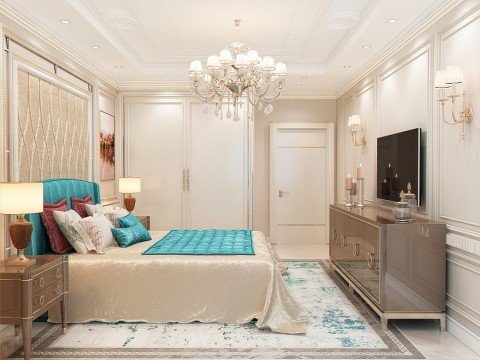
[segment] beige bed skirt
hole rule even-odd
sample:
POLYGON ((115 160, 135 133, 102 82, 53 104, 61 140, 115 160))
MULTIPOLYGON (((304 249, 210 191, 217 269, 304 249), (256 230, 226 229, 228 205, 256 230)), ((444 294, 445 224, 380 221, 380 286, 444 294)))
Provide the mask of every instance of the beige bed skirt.
MULTIPOLYGON (((256 325, 260 328, 268 328, 273 331, 294 334, 306 332, 308 321, 307 314, 291 295, 282 277, 285 266, 278 258, 261 232, 253 232, 255 255, 216 256, 164 255, 141 255, 142 252, 164 236, 168 232, 152 231, 152 241, 140 243, 124 249, 117 247, 108 249, 106 254, 72 254, 69 258, 69 288, 67 312, 67 322, 72 323, 85 323, 93 321, 113 323, 122 321, 127 322, 165 323, 170 322, 188 323, 193 322, 243 324, 257 318, 256 325)), ((59 309, 50 312, 50 321, 59 322, 59 309)))

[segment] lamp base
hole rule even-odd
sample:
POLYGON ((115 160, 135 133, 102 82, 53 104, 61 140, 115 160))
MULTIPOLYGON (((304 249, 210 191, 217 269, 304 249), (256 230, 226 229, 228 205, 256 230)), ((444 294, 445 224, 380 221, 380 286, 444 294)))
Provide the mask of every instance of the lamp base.
POLYGON ((19 249, 17 257, 13 258, 13 259, 6 262, 7 267, 8 266, 30 266, 36 263, 36 259, 29 259, 25 257, 23 249, 19 249))
POLYGON ((124 205, 126 210, 130 212, 134 211, 136 199, 133 196, 129 195, 124 198, 124 205))

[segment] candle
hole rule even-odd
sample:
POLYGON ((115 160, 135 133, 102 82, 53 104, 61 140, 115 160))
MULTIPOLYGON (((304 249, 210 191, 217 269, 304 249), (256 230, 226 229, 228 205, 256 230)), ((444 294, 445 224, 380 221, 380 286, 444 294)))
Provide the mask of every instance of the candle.
POLYGON ((346 190, 350 190, 352 187, 352 179, 350 174, 349 173, 345 181, 345 188, 346 190))
POLYGON ((354 181, 352 181, 351 188, 351 195, 356 195, 357 193, 357 183, 354 181))
POLYGON ((400 185, 399 181, 398 174, 395 174, 395 176, 392 181, 392 187, 394 190, 398 190, 400 189, 400 185))
POLYGON ((387 168, 386 171, 386 178, 388 179, 392 179, 393 177, 393 168, 392 168, 390 163, 389 163, 387 168))
POLYGON ((383 183, 381 185, 381 189, 382 195, 388 195, 389 193, 389 187, 387 181, 387 179, 384 179, 383 183))
POLYGON ((360 163, 358 168, 357 169, 357 179, 363 179, 365 178, 364 173, 364 168, 362 167, 362 163, 360 163))

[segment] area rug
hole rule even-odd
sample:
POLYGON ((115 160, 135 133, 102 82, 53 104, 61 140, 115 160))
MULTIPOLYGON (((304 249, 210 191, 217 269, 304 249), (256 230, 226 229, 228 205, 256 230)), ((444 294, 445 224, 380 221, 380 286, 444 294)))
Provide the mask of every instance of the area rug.
MULTIPOLYGON (((60 336, 60 325, 49 325, 34 337, 32 347, 32 358, 60 359, 65 358, 99 359, 112 358, 172 358, 193 359, 244 358, 267 359, 290 359, 294 358, 313 359, 424 359, 420 352, 392 325, 388 331, 382 331, 379 319, 358 296, 349 292, 346 284, 335 272, 328 269, 326 262, 289 262, 285 280, 292 294, 303 307, 310 312, 310 322, 307 335, 290 335, 273 333, 267 330, 260 330, 252 323, 244 325, 204 324, 199 323, 187 324, 159 324, 127 323, 111 324, 95 323, 70 325, 66 335, 60 336)), ((23 358, 20 350, 10 358, 23 358)))

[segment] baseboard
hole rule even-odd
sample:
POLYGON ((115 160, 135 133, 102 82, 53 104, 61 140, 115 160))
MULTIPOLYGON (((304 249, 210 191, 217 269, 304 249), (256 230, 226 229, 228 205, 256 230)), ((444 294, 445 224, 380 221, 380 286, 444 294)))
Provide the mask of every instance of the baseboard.
POLYGON ((476 334, 471 331, 449 316, 447 316, 447 331, 460 341, 463 343, 479 356, 480 356, 480 337, 476 334))

